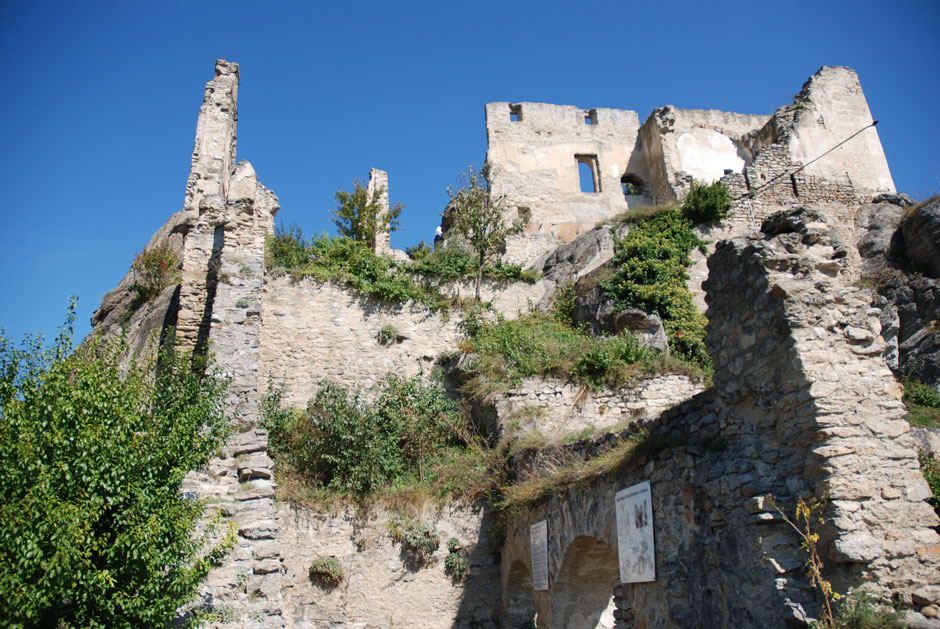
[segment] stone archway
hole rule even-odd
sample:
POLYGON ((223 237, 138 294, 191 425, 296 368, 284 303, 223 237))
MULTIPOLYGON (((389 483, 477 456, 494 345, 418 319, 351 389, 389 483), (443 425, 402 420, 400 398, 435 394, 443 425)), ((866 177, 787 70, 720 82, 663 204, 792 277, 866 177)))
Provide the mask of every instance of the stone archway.
POLYGON ((593 537, 581 536, 571 542, 565 552, 560 569, 552 587, 552 627, 571 629, 608 629, 614 626, 614 613, 613 588, 619 581, 619 565, 616 550, 609 545, 593 537))
POLYGON ((515 561, 511 567, 506 582, 506 588, 504 597, 505 605, 502 617, 502 628, 507 629, 531 629, 536 615, 536 606, 531 575, 527 566, 521 561, 515 561))

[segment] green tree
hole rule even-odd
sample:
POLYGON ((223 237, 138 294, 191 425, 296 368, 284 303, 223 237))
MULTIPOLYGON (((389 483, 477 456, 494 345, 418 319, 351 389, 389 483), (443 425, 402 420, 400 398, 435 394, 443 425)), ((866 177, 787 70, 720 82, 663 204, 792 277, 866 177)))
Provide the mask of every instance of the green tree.
POLYGON ((492 195, 487 177, 487 167, 476 173, 471 165, 467 172, 461 175, 461 186, 457 188, 449 187, 447 191, 449 196, 454 218, 452 229, 466 240, 476 258, 477 271, 475 289, 475 299, 480 300, 480 289, 484 268, 489 261, 502 251, 508 236, 521 232, 524 226, 523 221, 509 222, 506 217, 506 207, 504 197, 492 195))
POLYGON ((340 235, 361 242, 374 249, 377 233, 386 231, 392 232, 397 230, 399 216, 404 206, 401 202, 391 206, 386 214, 381 215, 381 198, 386 191, 384 187, 379 186, 371 197, 363 180, 356 179, 352 193, 339 188, 334 196, 337 204, 333 219, 340 235))
POLYGON ((0 522, 0 589, 5 627, 168 627, 178 607, 191 600, 211 564, 221 558, 225 544, 214 542, 215 526, 197 536, 196 525, 205 510, 200 501, 179 494, 185 473, 205 464, 223 443, 227 425, 222 406, 225 383, 212 375, 199 379, 185 358, 164 352, 157 370, 154 360, 136 362, 122 369, 119 363, 123 342, 92 338, 73 351, 71 340, 74 301, 64 327, 51 347, 44 346, 41 339, 29 339, 17 350, 0 334, 0 522))

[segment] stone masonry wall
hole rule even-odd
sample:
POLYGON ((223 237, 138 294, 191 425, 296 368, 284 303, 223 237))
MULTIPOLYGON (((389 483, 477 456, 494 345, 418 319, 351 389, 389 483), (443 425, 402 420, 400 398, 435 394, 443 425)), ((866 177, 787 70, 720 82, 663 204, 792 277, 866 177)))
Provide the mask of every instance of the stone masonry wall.
POLYGON ((307 281, 292 283, 288 277, 271 278, 265 283, 261 314, 263 321, 260 352, 262 387, 271 380, 285 383, 286 388, 284 400, 285 405, 304 407, 321 380, 330 380, 346 386, 355 386, 366 389, 375 385, 389 372, 407 376, 430 371, 440 353, 455 350, 461 336, 456 313, 446 317, 421 305, 411 303, 397 305, 366 297, 340 285, 307 281), (399 338, 389 345, 379 344, 379 332, 386 326, 395 326, 399 338))
POLYGON ((203 608, 218 613, 225 609, 227 619, 241 627, 249 619, 267 626, 281 626, 282 609, 280 547, 275 541, 277 533, 277 513, 274 501, 273 463, 267 454, 267 432, 259 427, 259 403, 262 390, 259 374, 259 359, 265 235, 273 232, 273 217, 278 208, 276 196, 260 184, 250 163, 242 161, 232 174, 226 206, 216 229, 218 244, 217 283, 212 305, 208 342, 216 363, 230 381, 225 404, 235 430, 220 458, 211 461, 208 469, 190 474, 183 489, 195 492, 223 514, 223 526, 233 526, 235 547, 220 566, 211 571, 200 593, 203 608))
POLYGON ((839 592, 872 581, 878 595, 902 601, 911 620, 929 627, 926 587, 940 581, 937 517, 924 501, 927 493, 895 385, 881 357, 878 312, 870 307, 870 294, 842 283, 840 261, 819 225, 805 223, 770 238, 737 239, 720 244, 710 262, 708 346, 716 365, 714 388, 663 414, 649 428, 672 444, 655 454, 637 455, 586 490, 582 486, 554 496, 510 526, 502 558, 504 593, 515 590, 509 575, 531 573, 527 527, 540 520, 548 520, 549 590, 533 593, 539 627, 563 626, 566 618, 600 619, 613 595, 618 627, 648 626, 773 627, 802 622, 816 613, 816 600, 804 574, 805 554, 796 535, 765 498, 772 494, 789 514, 797 499, 829 494, 830 504, 820 546, 827 574, 839 592), (651 481, 656 545, 656 582, 620 585, 616 565, 603 559, 617 551, 614 505, 615 491, 645 480, 651 481), (575 597, 577 580, 590 578, 602 595, 589 601, 575 597), (588 559, 578 559, 587 547, 594 549, 588 559))
POLYGON ((519 386, 500 396, 494 402, 500 430, 517 430, 524 434, 535 431, 550 439, 557 439, 591 429, 601 431, 626 422, 657 417, 666 409, 685 401, 703 390, 702 384, 682 375, 647 376, 632 386, 626 386, 618 390, 591 391, 585 387, 555 379, 525 378, 519 386))
POLYGON ((624 195, 620 178, 629 173, 646 183, 649 178, 642 150, 637 143, 639 120, 635 112, 611 109, 584 110, 577 107, 532 103, 488 103, 486 107, 489 176, 494 194, 504 196, 509 209, 509 221, 528 216, 525 234, 508 239, 505 259, 515 263, 526 263, 589 230, 598 222, 633 206, 649 204, 650 199, 642 188, 637 195, 624 195), (590 165, 594 176, 595 192, 582 192, 579 180, 579 159, 590 165))
POLYGON ((293 504, 280 506, 278 539, 284 562, 283 589, 287 624, 299 627, 420 627, 429 629, 458 627, 499 628, 499 568, 494 542, 490 536, 492 517, 478 507, 455 505, 440 507, 426 505, 410 516, 378 509, 368 513, 357 513, 351 506, 334 509, 293 504), (389 523, 406 516, 433 526, 442 543, 425 565, 414 562, 390 536, 389 523), (309 576, 310 563, 319 556, 332 556, 341 563, 346 577, 338 587, 326 588, 312 582, 309 576), (456 582, 444 570, 449 538, 456 538, 460 545, 460 555, 470 562, 466 580, 456 582))

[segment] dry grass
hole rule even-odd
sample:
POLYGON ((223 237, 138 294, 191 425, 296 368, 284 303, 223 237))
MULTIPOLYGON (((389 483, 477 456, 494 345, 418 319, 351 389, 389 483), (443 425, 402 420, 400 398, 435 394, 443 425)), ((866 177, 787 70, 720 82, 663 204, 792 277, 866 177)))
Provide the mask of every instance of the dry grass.
POLYGON ((653 206, 640 206, 631 208, 612 217, 599 222, 594 226, 597 228, 607 225, 635 223, 657 215, 663 212, 670 210, 675 209, 676 205, 657 205, 653 206))

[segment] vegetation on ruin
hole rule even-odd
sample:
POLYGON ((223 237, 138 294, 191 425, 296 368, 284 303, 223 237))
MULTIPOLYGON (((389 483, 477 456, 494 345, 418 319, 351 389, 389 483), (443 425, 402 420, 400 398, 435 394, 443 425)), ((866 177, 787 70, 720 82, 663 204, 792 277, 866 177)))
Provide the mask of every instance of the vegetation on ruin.
POLYGON ((341 236, 363 243, 370 249, 374 248, 378 233, 397 231, 398 218, 404 206, 401 202, 389 206, 387 213, 381 214, 382 207, 381 198, 386 191, 384 187, 378 187, 373 195, 369 195, 366 183, 357 179, 354 183, 353 191, 349 193, 339 188, 334 195, 338 207, 333 211, 333 221, 341 236))
POLYGON ((476 173, 471 165, 467 172, 462 174, 459 187, 449 187, 447 191, 450 198, 449 208, 452 208, 454 219, 452 231, 466 241, 475 258, 476 275, 475 298, 480 301, 480 289, 484 268, 492 260, 504 249, 507 237, 521 232, 525 226, 521 221, 511 222, 506 219, 507 208, 504 198, 493 194, 490 188, 485 167, 476 173))
POLYGON ((163 289, 180 281, 179 266, 179 261, 168 243, 164 243, 138 253, 132 265, 134 276, 133 288, 135 295, 131 309, 135 309, 159 295, 163 289))
POLYGON ((938 516, 940 516, 940 457, 939 455, 923 450, 918 453, 918 459, 922 473, 932 493, 932 497, 928 499, 928 503, 933 507, 938 516))
POLYGON ((903 402, 907 410, 906 420, 913 425, 940 428, 940 393, 932 386, 913 379, 904 379, 902 383, 903 389, 903 402))
POLYGON ((445 308, 450 302, 435 289, 424 282, 415 282, 412 275, 387 258, 377 255, 363 242, 343 237, 331 237, 326 234, 309 239, 305 238, 298 227, 292 227, 288 230, 278 229, 273 237, 269 236, 266 241, 266 266, 275 276, 278 272, 289 273, 292 279, 298 280, 309 277, 319 281, 342 281, 365 295, 393 302, 401 302, 411 300, 422 303, 433 309, 445 308))
POLYGON ((902 621, 902 615, 895 607, 878 604, 864 589, 840 595, 823 575, 824 566, 819 549, 820 536, 819 532, 826 524, 823 514, 828 502, 826 497, 807 501, 802 498, 798 499, 792 520, 772 496, 768 496, 769 503, 799 536, 801 548, 807 553, 806 573, 815 589, 820 602, 819 617, 809 625, 818 629, 899 629, 906 626, 902 621))
POLYGON ((607 295, 614 299, 619 308, 637 308, 660 317, 663 322, 672 351, 677 355, 707 370, 712 365, 704 344, 706 318, 696 309, 687 286, 690 255, 693 248, 703 248, 705 244, 694 234, 692 221, 680 210, 672 208, 638 222, 623 239, 615 237, 613 262, 618 270, 613 277, 599 283, 607 295))
MULTIPOLYGON (((448 280, 470 279, 475 278, 478 272, 477 263, 472 252, 456 243, 448 242, 432 252, 420 252, 410 265, 404 267, 409 271, 418 275, 448 280)), ((506 282, 517 281, 535 282, 539 277, 539 273, 531 269, 524 269, 519 265, 506 264, 497 259, 492 265, 484 265, 481 276, 494 280, 506 282)))
POLYGON ((506 515, 510 516, 523 511, 547 499, 576 487, 587 487, 597 479, 612 473, 637 456, 652 456, 669 446, 674 445, 674 442, 655 431, 644 428, 632 432, 608 449, 595 457, 557 466, 550 472, 527 478, 511 484, 507 483, 500 486, 498 495, 494 497, 497 507, 506 515))
MULTIPOLYGON (((412 262, 399 263, 378 255, 362 242, 344 237, 331 237, 326 234, 307 239, 297 226, 286 229, 280 226, 274 235, 266 238, 265 265, 272 275, 289 274, 292 279, 312 278, 318 281, 340 281, 369 296, 392 302, 416 301, 433 309, 445 309, 453 305, 454 300, 444 296, 430 279, 453 280, 474 277, 477 271, 471 253, 456 246, 443 247, 412 262)), ((539 276, 536 272, 498 262, 483 269, 483 276, 500 281, 534 281, 539 276)))
POLYGON ((637 382, 646 376, 672 372, 701 375, 700 371, 680 361, 644 347, 631 335, 607 336, 592 336, 584 331, 561 322, 550 314, 534 312, 509 320, 500 316, 488 322, 471 312, 464 321, 469 336, 461 343, 460 350, 473 355, 474 375, 466 390, 481 397, 494 390, 507 390, 519 384, 522 378, 533 376, 549 376, 573 381, 592 389, 605 386, 616 388, 637 382))
POLYGON ((464 580, 469 569, 469 560, 462 555, 460 541, 452 537, 447 540, 448 554, 445 559, 445 573, 452 578, 456 583, 464 580))
POLYGON ((233 531, 195 530, 205 505, 178 492, 186 472, 206 464, 224 441, 228 424, 223 412, 224 380, 214 376, 198 377, 187 358, 165 351, 156 370, 154 361, 139 360, 124 368, 119 361, 127 346, 121 341, 93 337, 74 350, 70 336, 75 314, 74 303, 64 327, 50 347, 37 338, 29 339, 17 350, 8 339, 0 336, 0 516, 4 524, 0 531, 0 595, 4 602, 4 619, 10 626, 107 627, 169 626, 178 608, 190 601, 208 570, 234 541, 233 531))
POLYGON ((359 496, 385 488, 437 479, 436 467, 455 450, 461 450, 461 434, 463 418, 456 403, 447 397, 440 382, 426 377, 405 378, 390 374, 376 387, 374 401, 366 403, 360 391, 327 382, 322 383, 304 411, 281 408, 282 390, 276 386, 271 387, 263 403, 264 424, 269 430, 270 447, 280 473, 292 474, 302 479, 306 484, 347 495, 359 496))
MULTIPOLYGON (((835 612, 832 620, 831 629, 902 629, 908 626, 904 621, 904 616, 902 612, 893 606, 879 604, 866 590, 857 590, 841 597, 835 604, 835 612)), ((816 627, 826 627, 822 622, 817 622, 816 627)))
POLYGON ((720 182, 715 182, 711 184, 703 184, 692 180, 689 191, 683 199, 681 209, 683 215, 695 224, 716 222, 726 217, 731 205, 731 197, 728 188, 720 182))
POLYGON ((325 588, 333 588, 339 585, 345 579, 345 572, 341 563, 333 556, 329 556, 322 555, 314 558, 311 563, 308 574, 312 582, 325 588))
POLYGON ((389 534, 393 542, 399 544, 408 556, 409 562, 413 567, 420 567, 428 563, 432 555, 440 545, 440 535, 432 525, 407 517, 391 519, 389 523, 389 534))

